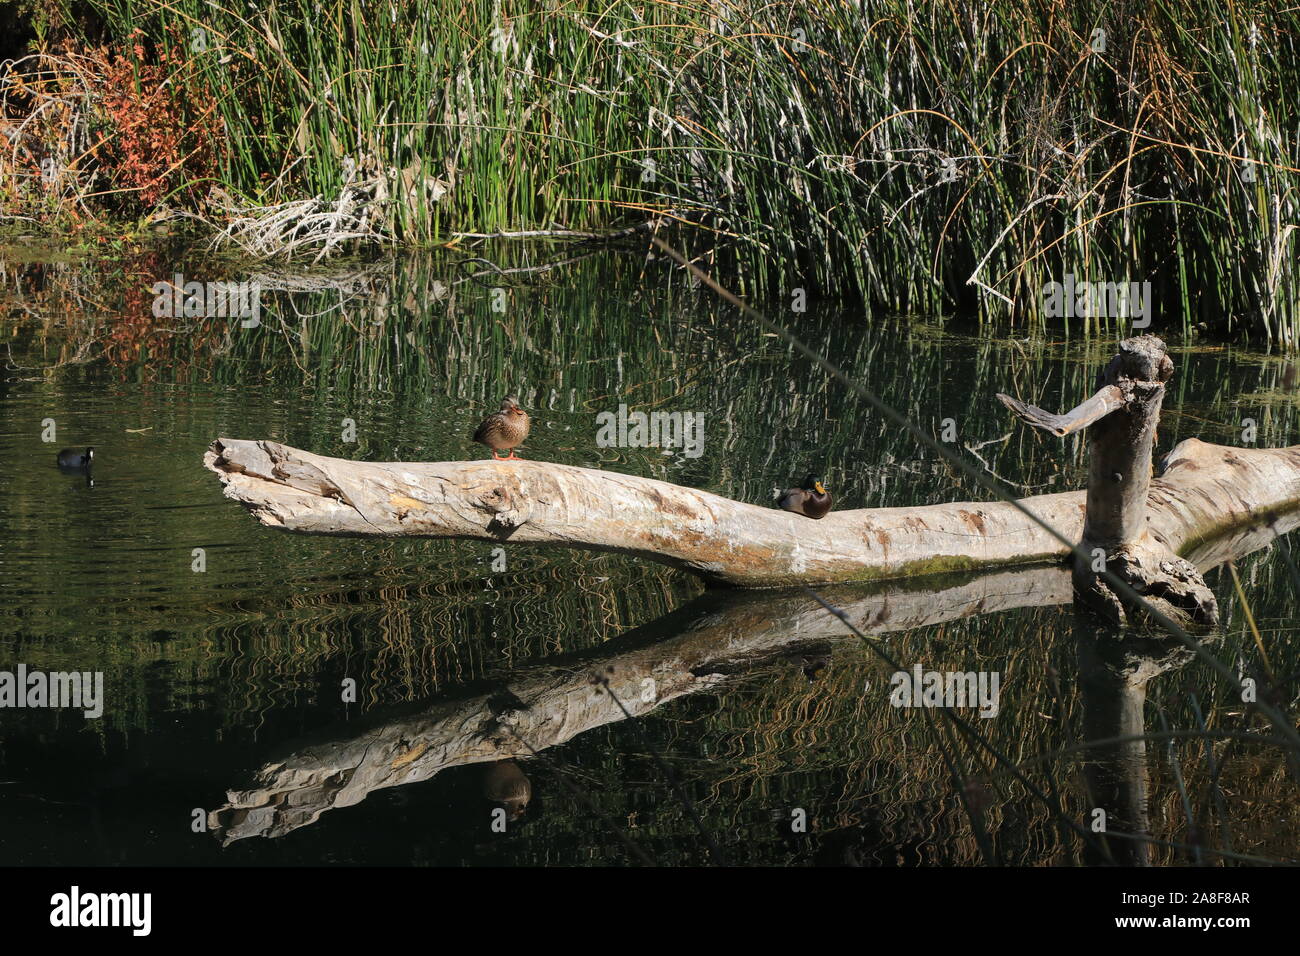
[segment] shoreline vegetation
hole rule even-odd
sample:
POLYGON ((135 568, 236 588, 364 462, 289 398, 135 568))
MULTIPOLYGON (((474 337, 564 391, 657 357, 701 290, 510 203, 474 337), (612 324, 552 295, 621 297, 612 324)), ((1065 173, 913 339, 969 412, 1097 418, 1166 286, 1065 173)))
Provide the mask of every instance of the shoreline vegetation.
POLYGON ((409 246, 464 245, 505 238, 637 241, 661 231, 742 293, 794 308, 820 298, 887 313, 960 313, 1019 329, 1042 330, 1049 321, 1046 290, 1071 280, 1122 289, 1148 282, 1149 328, 1113 307, 1066 311, 1067 332, 1245 333, 1272 346, 1297 347, 1300 317, 1300 11, 1253 1, 1224 8, 1195 0, 1158 3, 953 2, 549 2, 540 6, 494 0, 461 3, 279 0, 263 7, 154 0, 0 3, 0 12, 24 20, 27 43, 0 66, 0 230, 67 234, 180 232, 214 238, 242 258, 313 260, 409 246))

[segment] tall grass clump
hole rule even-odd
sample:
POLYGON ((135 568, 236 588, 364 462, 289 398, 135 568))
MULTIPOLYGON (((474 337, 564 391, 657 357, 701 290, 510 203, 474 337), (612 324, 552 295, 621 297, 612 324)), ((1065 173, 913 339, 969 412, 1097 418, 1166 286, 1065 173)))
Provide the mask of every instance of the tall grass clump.
MULTIPOLYGON (((1195 0, 1147 4, 1032 0, 922 4, 905 0, 770 2, 599 2, 280 0, 255 8, 190 0, 88 0, 106 39, 152 61, 181 52, 215 103, 221 131, 219 185, 203 215, 233 215, 280 216, 268 248, 298 248, 293 216, 315 216, 325 246, 353 238, 418 243, 453 240, 458 232, 609 228, 658 217, 686 224, 691 250, 749 294, 826 296, 897 312, 964 311, 1032 326, 1043 320, 1043 286, 1052 281, 1151 282, 1153 329, 1240 328, 1288 346, 1296 345, 1300 117, 1293 94, 1300 76, 1300 8, 1245 1, 1225 8, 1195 0)), ((1072 330, 1114 329, 1124 323, 1096 311, 1067 320, 1072 330)))

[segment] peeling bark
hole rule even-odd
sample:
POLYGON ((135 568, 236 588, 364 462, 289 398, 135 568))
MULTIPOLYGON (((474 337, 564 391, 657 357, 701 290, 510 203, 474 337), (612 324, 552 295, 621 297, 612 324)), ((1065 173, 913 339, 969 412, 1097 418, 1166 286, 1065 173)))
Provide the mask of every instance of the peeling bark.
MULTIPOLYGON (((212 443, 204 462, 224 482, 226 495, 244 504, 266 526, 303 533, 450 538, 583 548, 632 554, 692 571, 714 582, 743 587, 779 587, 900 578, 1064 560, 1069 549, 1006 502, 966 502, 910 507, 834 511, 819 521, 677 485, 624 474, 532 461, 413 463, 370 463, 323 457, 274 442, 222 438, 212 443)), ((1172 450, 1164 477, 1150 483, 1146 512, 1149 537, 1175 553, 1300 506, 1300 446, 1271 450, 1219 447, 1191 439, 1172 450)), ((1020 503, 1074 542, 1084 536, 1085 491, 1028 497, 1020 503)))

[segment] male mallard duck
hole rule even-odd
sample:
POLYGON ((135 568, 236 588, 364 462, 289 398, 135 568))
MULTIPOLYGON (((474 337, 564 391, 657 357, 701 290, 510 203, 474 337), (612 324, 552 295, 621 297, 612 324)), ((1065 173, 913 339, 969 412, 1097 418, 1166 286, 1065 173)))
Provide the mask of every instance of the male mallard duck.
POLYGON ((801 669, 809 684, 815 683, 825 674, 829 667, 831 660, 831 655, 829 651, 821 653, 802 655, 800 659, 801 669))
POLYGON ((93 463, 94 451, 93 447, 88 447, 83 451, 71 448, 61 450, 57 457, 57 464, 62 469, 73 469, 80 470, 89 469, 93 463))
POLYGON ((472 436, 473 441, 486 445, 493 451, 493 460, 514 460, 518 458, 512 450, 526 439, 530 428, 530 417, 519 405, 516 396, 507 396, 502 402, 499 411, 490 415, 481 422, 472 436), (510 450, 510 455, 504 459, 499 458, 497 452, 501 450, 510 450))
POLYGON ((832 498, 829 492, 815 475, 809 473, 801 487, 791 488, 783 492, 779 500, 779 505, 782 509, 814 519, 821 519, 831 510, 832 498))

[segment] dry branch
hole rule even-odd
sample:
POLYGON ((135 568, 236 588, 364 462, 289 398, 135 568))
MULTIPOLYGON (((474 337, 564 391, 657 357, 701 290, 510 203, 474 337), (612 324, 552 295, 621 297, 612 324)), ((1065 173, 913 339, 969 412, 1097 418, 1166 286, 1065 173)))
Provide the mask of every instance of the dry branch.
MULTIPOLYGON (((1075 591, 1080 601, 1115 624, 1149 618, 1151 609, 1184 626, 1212 626, 1218 619, 1217 601, 1195 565, 1179 556, 1178 547, 1157 535, 1150 512, 1152 460, 1155 437, 1167 383, 1175 371, 1162 339, 1146 333, 1121 342, 1115 356, 1100 373, 1098 393, 1072 411, 1058 416, 999 394, 999 398, 1025 422, 1063 436, 1086 427, 1089 441, 1089 476, 1084 527, 1074 566, 1075 591), (1141 597, 1140 603, 1123 595, 1101 573, 1104 569, 1141 597)), ((1230 505, 1220 496, 1213 504, 1220 512, 1230 505)), ((1238 460, 1232 455, 1224 455, 1229 465, 1238 460)))

